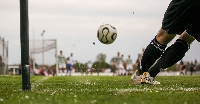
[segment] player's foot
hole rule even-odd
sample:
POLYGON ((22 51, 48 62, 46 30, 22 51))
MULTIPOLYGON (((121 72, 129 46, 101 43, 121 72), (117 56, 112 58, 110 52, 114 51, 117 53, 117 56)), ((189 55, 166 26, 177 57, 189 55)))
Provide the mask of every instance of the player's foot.
POLYGON ((154 84, 152 85, 160 84, 160 82, 156 81, 154 77, 151 77, 149 73, 148 72, 144 72, 141 79, 141 84, 154 84))
POLYGON ((137 69, 131 77, 132 83, 135 84, 141 84, 141 78, 142 78, 139 74, 138 70, 137 69))

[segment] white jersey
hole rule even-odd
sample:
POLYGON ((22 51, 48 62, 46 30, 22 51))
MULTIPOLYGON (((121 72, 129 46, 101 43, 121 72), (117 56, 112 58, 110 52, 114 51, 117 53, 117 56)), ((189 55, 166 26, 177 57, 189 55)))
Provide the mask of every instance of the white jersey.
POLYGON ((131 63, 131 66, 133 62, 132 59, 127 59, 126 62, 126 64, 130 65, 131 63))
POLYGON ((121 65, 122 63, 122 58, 120 57, 116 57, 116 63, 117 65, 121 65))
POLYGON ((65 64, 65 56, 63 55, 59 55, 58 58, 58 63, 61 64, 65 64))
POLYGON ((133 68, 132 62, 133 64, 132 58, 131 60, 130 58, 126 60, 126 69, 128 70, 132 70, 133 68))
POLYGON ((74 62, 73 57, 70 56, 68 62, 67 60, 68 64, 74 65, 73 64, 74 62))

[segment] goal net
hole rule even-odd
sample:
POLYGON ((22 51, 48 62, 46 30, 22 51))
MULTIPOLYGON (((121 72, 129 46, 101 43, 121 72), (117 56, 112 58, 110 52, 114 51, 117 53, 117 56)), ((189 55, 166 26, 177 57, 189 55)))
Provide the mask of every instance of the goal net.
POLYGON ((32 59, 32 61, 30 61, 33 66, 33 69, 38 68, 35 66, 45 66, 45 65, 49 66, 56 65, 56 72, 58 72, 58 68, 57 57, 56 58, 57 54, 57 40, 55 39, 49 39, 47 40, 29 40, 29 45, 30 59, 32 59))

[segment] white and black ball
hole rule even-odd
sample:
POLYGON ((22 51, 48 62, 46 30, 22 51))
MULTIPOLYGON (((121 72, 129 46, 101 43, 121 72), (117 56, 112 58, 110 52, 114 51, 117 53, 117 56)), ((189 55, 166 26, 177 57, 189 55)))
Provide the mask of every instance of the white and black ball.
POLYGON ((100 42, 104 44, 110 44, 114 42, 116 40, 117 36, 117 32, 116 28, 112 26, 109 24, 104 24, 100 26, 97 32, 97 37, 100 42))

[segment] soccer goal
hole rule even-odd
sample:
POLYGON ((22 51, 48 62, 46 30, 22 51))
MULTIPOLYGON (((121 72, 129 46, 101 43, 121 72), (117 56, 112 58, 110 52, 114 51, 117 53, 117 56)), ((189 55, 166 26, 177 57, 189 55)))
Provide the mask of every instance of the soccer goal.
POLYGON ((36 67, 36 65, 42 66, 47 65, 51 66, 52 65, 56 65, 56 74, 58 74, 58 69, 57 54, 57 40, 55 39, 46 39, 44 40, 29 40, 29 46, 30 58, 32 59, 33 63, 33 69, 37 68, 36 67))

